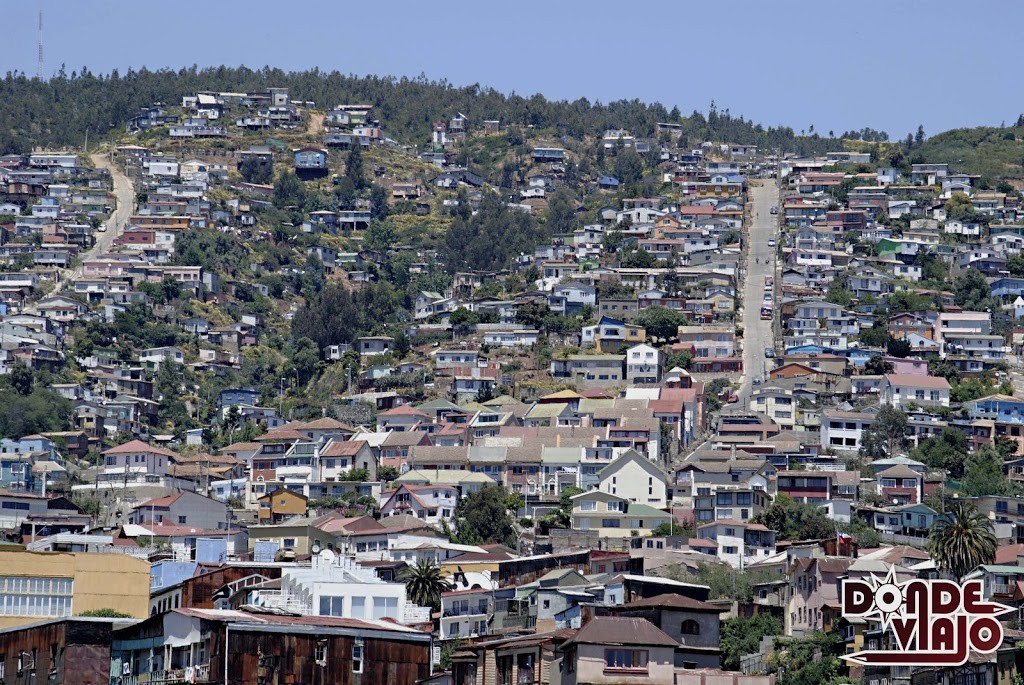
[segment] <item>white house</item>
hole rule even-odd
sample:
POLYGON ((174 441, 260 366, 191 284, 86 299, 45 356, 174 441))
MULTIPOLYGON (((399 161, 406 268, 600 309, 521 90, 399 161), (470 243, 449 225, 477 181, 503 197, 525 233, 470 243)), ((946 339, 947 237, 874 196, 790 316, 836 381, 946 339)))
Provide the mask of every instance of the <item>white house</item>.
POLYGON ((887 374, 883 377, 880 387, 880 403, 896 407, 904 410, 912 403, 919 406, 942 407, 948 407, 950 403, 950 394, 951 388, 949 382, 942 377, 902 374, 887 374))
POLYGON ((698 539, 715 541, 718 546, 717 557, 735 568, 741 568, 758 561, 762 561, 775 554, 775 532, 760 524, 742 522, 737 520, 723 519, 699 526, 697 532, 698 539))
POLYGON ((522 329, 518 330, 492 330, 484 333, 484 343, 493 347, 529 347, 537 343, 539 338, 539 330, 533 329, 522 329))
POLYGON ((598 489, 604 492, 626 498, 630 502, 646 504, 659 509, 667 506, 667 486, 668 476, 664 471, 649 459, 630 448, 598 472, 599 485, 598 489))
POLYGON ((627 371, 627 379, 630 384, 654 384, 659 383, 664 373, 665 359, 664 353, 658 349, 646 344, 640 344, 629 348, 626 353, 627 371))
POLYGON ((860 449, 863 430, 872 423, 876 418, 874 414, 862 412, 844 411, 836 409, 825 409, 822 413, 820 429, 821 445, 822 449, 831 449, 839 451, 851 451, 855 452, 860 449))

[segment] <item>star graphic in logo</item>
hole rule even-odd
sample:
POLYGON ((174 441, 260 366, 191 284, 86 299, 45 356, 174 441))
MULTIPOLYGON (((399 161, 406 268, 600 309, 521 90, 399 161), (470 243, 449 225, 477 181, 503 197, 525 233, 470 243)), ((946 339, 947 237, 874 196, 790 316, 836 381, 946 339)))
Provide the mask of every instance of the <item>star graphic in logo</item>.
POLYGON ((892 625, 892 619, 904 616, 905 596, 905 589, 909 581, 900 582, 896 577, 895 566, 891 566, 885 578, 880 578, 872 573, 870 577, 870 583, 874 592, 872 609, 865 614, 865 618, 876 618, 881 622, 883 630, 889 630, 892 625))

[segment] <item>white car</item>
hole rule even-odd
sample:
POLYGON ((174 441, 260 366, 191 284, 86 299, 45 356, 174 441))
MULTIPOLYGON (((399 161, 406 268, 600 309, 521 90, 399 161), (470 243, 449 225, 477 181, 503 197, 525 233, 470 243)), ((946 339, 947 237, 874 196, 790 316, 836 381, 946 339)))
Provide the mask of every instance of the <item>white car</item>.
POLYGON ((776 243, 775 239, 769 239, 768 244, 769 247, 775 247, 776 243))

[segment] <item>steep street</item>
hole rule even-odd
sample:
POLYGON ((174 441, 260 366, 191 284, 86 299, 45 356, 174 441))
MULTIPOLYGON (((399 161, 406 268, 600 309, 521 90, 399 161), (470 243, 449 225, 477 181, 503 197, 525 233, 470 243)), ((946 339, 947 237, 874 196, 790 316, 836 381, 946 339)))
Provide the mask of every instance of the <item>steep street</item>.
POLYGON ((104 224, 105 230, 95 232, 96 242, 90 249, 80 254, 79 265, 63 274, 64 284, 80 279, 82 275, 82 264, 85 260, 92 259, 109 251, 115 239, 123 232, 134 209, 135 193, 133 184, 117 165, 112 162, 106 154, 91 154, 91 159, 97 168, 109 169, 113 183, 113 189, 117 203, 115 211, 104 224))
POLYGON ((768 245, 769 240, 777 238, 778 216, 771 214, 771 208, 778 203, 778 187, 776 179, 763 179, 756 186, 752 184, 748 196, 750 221, 745 237, 746 242, 744 271, 740 279, 743 308, 743 356, 744 370, 739 391, 740 406, 745 406, 751 392, 753 378, 764 379, 766 359, 764 353, 766 348, 774 348, 773 321, 760 319, 760 309, 764 294, 764 281, 766 276, 776 274, 776 248, 768 245))

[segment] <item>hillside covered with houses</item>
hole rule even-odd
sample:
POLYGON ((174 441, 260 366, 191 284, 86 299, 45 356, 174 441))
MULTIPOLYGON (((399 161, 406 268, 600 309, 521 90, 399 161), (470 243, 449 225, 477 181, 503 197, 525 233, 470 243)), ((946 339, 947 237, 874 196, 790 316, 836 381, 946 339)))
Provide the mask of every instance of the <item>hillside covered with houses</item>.
MULTIPOLYGON (((1019 356, 1024 345, 1024 207, 1015 171, 1000 177, 960 159, 933 159, 944 148, 920 135, 899 143, 876 131, 809 136, 759 127, 716 111, 686 117, 657 105, 595 105, 563 120, 570 103, 544 103, 531 115, 518 99, 419 83, 303 82, 292 75, 251 89, 190 89, 187 77, 166 75, 165 97, 123 111, 115 129, 85 150, 69 132, 48 134, 60 149, 35 149, 25 130, 0 141, 0 319, 0 677, 47 667, 59 682, 77 648, 99 683, 226 683, 222 668, 259 682, 578 683, 785 685, 856 680, 871 685, 1011 685, 1019 670, 1018 621, 1004 616, 1005 642, 961 668, 856 665, 840 657, 891 644, 891 631, 874 619, 853 620, 841 613, 841 583, 891 572, 899 579, 981 579, 985 597, 1018 609, 1024 600, 1024 394, 1019 356), (423 96, 404 110, 394 104, 402 87, 423 96), (361 680, 320 678, 329 665, 361 680), (973 539, 959 547, 948 531, 973 539)), ((1008 126, 999 140, 1016 145, 1024 130, 1008 126)))

